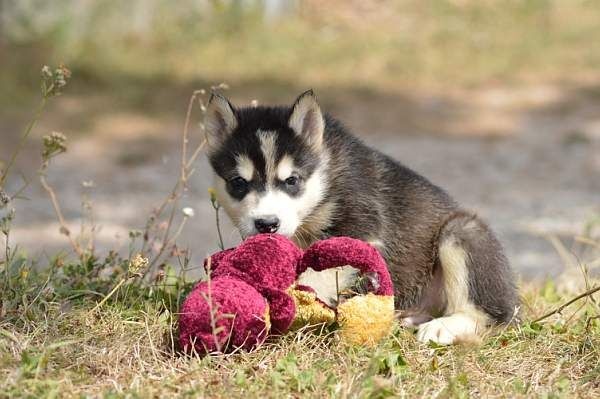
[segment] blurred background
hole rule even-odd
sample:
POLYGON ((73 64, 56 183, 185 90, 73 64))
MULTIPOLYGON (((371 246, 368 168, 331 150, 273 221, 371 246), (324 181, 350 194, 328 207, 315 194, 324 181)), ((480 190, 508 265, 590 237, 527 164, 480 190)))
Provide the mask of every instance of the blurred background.
MULTIPOLYGON (((150 212, 166 198, 179 173, 181 136, 189 97, 194 90, 225 82, 230 88, 224 92, 234 104, 263 103, 291 103, 300 92, 313 87, 324 109, 339 118, 362 139, 420 172, 446 189, 465 206, 478 212, 499 234, 515 267, 525 279, 559 276, 566 268, 591 258, 580 239, 600 234, 600 3, 595 0, 329 0, 210 0, 130 0, 0 0, 0 160, 7 161, 39 101, 40 67, 65 63, 74 73, 64 94, 51 102, 19 158, 6 190, 12 193, 28 181, 23 200, 17 202, 12 241, 42 261, 66 245, 47 195, 37 182, 42 136, 56 130, 68 135, 68 152, 52 162, 48 179, 55 188, 69 224, 76 231, 89 198, 97 227, 97 248, 127 251, 131 229, 142 229, 150 212)), ((218 248, 213 212, 207 192, 212 176, 202 155, 181 204, 196 211, 182 232, 180 245, 190 247, 195 262, 218 248)), ((225 245, 234 245, 241 239, 229 223, 223 223, 225 245)), ((191 142, 201 141, 201 111, 195 110, 191 142)))

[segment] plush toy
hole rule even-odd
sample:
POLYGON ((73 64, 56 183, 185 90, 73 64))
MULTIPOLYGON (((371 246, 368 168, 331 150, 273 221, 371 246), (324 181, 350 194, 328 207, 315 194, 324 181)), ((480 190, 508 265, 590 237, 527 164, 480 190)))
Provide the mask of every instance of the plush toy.
MULTIPOLYGON (((393 287, 384 261, 378 251, 363 241, 345 237, 332 238, 315 243, 303 253, 295 244, 283 236, 275 234, 263 234, 250 237, 235 249, 229 249, 213 255, 205 263, 210 280, 199 283, 184 301, 179 319, 180 331, 180 344, 184 350, 195 349, 198 353, 223 352, 236 348, 251 350, 264 341, 269 333, 282 334, 292 329, 307 325, 339 323, 341 339, 354 344, 374 344, 389 333, 394 318, 393 287), (362 282, 347 300, 338 302, 335 309, 320 301, 315 292, 309 287, 296 284, 297 276, 309 268, 319 271, 349 264, 357 269, 362 282)), ((348 297, 347 291, 342 297, 348 297)))

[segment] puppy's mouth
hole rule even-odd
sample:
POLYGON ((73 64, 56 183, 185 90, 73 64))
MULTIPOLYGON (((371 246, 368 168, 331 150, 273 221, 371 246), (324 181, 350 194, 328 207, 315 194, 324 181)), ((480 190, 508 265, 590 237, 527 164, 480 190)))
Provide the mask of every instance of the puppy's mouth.
MULTIPOLYGON (((253 228, 249 229, 245 229, 242 225, 242 227, 238 227, 238 230, 243 240, 255 235, 261 234, 262 233, 253 228)), ((296 229, 290 233, 287 229, 279 229, 271 233, 274 234, 278 234, 290 239, 293 239, 296 235, 296 233, 297 229, 296 229)))
MULTIPOLYGON (((240 230, 240 234, 243 240, 244 240, 255 235, 262 234, 264 234, 257 231, 255 231, 248 233, 241 231, 240 230)), ((295 233, 289 234, 283 232, 277 231, 268 234, 278 234, 290 239, 292 239, 295 235, 295 233)))

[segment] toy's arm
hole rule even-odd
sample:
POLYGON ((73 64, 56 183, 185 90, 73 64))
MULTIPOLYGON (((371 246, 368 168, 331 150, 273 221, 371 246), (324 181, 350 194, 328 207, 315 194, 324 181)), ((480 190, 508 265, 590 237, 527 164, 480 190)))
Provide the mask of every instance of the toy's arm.
POLYGON ((317 271, 328 269, 341 266, 349 265, 358 269, 363 273, 374 273, 377 275, 379 286, 376 290, 375 294, 382 295, 393 295, 394 292, 393 287, 386 264, 380 253, 375 248, 363 241, 347 237, 335 237, 317 242, 307 249, 304 254, 298 265, 297 272, 299 274, 303 273, 309 267, 317 271))

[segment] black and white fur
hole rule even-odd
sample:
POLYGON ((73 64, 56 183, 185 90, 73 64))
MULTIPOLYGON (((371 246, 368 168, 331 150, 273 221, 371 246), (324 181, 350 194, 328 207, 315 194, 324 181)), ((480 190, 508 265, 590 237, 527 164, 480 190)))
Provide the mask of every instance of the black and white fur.
MULTIPOLYGON (((491 322, 508 322, 513 316, 518 303, 513 275, 500 244, 490 229, 478 217, 461 209, 444 191, 413 171, 381 153, 368 147, 346 130, 339 122, 322 112, 311 90, 300 96, 291 107, 259 107, 235 108, 221 95, 213 95, 209 103, 205 121, 209 159, 215 174, 217 197, 243 237, 263 232, 277 232, 292 238, 304 248, 316 240, 332 236, 349 236, 367 241, 379 249, 386 260, 395 286, 396 307, 402 314, 404 326, 418 326, 417 339, 446 345, 478 333, 491 322)), ((313 285, 324 285, 317 288, 320 298, 334 297, 335 282, 332 276, 301 276, 313 285)))

